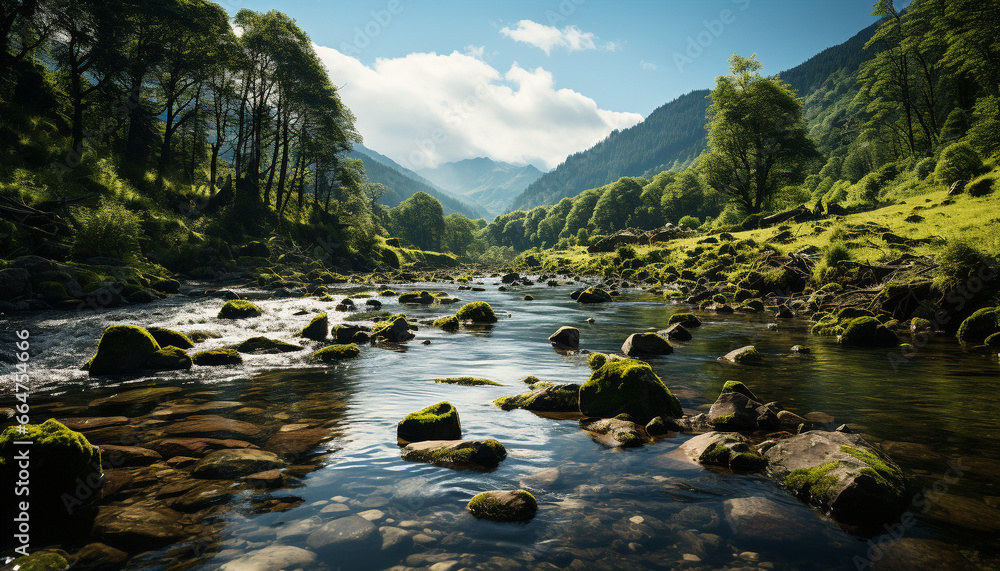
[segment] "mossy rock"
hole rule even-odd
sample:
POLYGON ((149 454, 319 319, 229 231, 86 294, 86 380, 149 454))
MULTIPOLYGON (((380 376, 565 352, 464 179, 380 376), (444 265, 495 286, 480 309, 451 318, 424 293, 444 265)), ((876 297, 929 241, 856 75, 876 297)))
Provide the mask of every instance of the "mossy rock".
POLYGON ((53 551, 42 551, 19 557, 12 562, 11 568, 20 571, 60 571, 72 568, 64 553, 57 553, 53 551))
POLYGON ((647 363, 630 359, 625 359, 606 363, 594 372, 589 379, 579 390, 580 412, 588 416, 610 418, 625 412, 635 418, 638 422, 645 423, 657 416, 676 418, 682 417, 681 405, 647 363))
POLYGON ((192 359, 184 350, 174 346, 168 346, 162 348, 157 351, 147 360, 146 367, 150 369, 163 371, 170 370, 187 370, 191 368, 193 363, 192 359))
POLYGON ((748 313, 760 313, 765 311, 765 304, 759 299, 750 299, 734 307, 736 311, 748 313))
POLYGON ((524 490, 514 491, 493 491, 480 493, 473 497, 468 504, 467 508, 475 518, 500 522, 513 522, 524 521, 532 518, 537 511, 537 501, 532 494, 524 490))
POLYGON ((381 297, 395 297, 398 295, 396 291, 390 289, 386 289, 379 292, 377 293, 381 297))
POLYGON ((460 329, 460 322, 456 316, 452 315, 437 319, 432 322, 432 326, 438 327, 446 331, 454 331, 460 329))
POLYGON ((501 461, 506 458, 507 452, 503 444, 493 438, 488 440, 448 441, 438 441, 434 440, 410 443, 402 449, 401 456, 404 460, 430 463, 441 466, 460 468, 476 468, 489 470, 497 467, 501 461))
POLYGON ((328 321, 328 317, 326 313, 321 313, 310 320, 310 322, 300 332, 298 336, 318 341, 324 341, 327 337, 329 328, 328 321))
POLYGON ((452 384, 464 386, 502 386, 501 383, 487 379, 464 376, 466 377, 438 378, 434 379, 435 383, 442 384, 452 384))
POLYGON ((182 349, 194 348, 194 342, 186 335, 180 332, 160 327, 148 327, 147 330, 161 347, 173 346, 182 349))
POLYGON ((956 336, 961 343, 966 344, 980 344, 984 342, 987 337, 995 333, 1000 332, 1000 308, 982 308, 975 312, 961 323, 956 336))
POLYGON ((399 304, 431 304, 434 302, 434 298, 428 291, 421 291, 419 292, 410 292, 399 295, 398 300, 399 304))
POLYGON ((680 323, 682 325, 687 328, 697 327, 701 325, 700 319, 692 313, 676 313, 670 317, 668 324, 680 323))
POLYGON ((397 424, 397 438, 409 442, 416 442, 428 440, 456 440, 461 439, 461 427, 458 412, 450 402, 441 402, 408 415, 397 424))
POLYGON ((600 288, 592 287, 584 290, 575 298, 578 302, 587 304, 594 303, 601 303, 613 301, 611 294, 600 288))
POLYGON ((254 303, 244 300, 230 300, 224 304, 219 313, 217 318, 226 319, 239 319, 255 317, 262 315, 263 311, 254 303))
POLYGON ((764 362, 763 356, 754 346, 750 345, 731 351, 719 359, 722 361, 738 365, 758 365, 764 362))
POLYGON ((334 345, 318 350, 310 355, 310 359, 327 363, 334 362, 359 356, 360 352, 358 345, 353 343, 344 345, 334 345))
POLYGON ((566 384, 543 382, 539 381, 530 384, 531 392, 513 396, 501 397, 494 400, 494 405, 503 410, 523 409, 539 412, 579 412, 579 385, 566 383, 566 384))
POLYGON ((843 345, 850 346, 873 347, 896 347, 900 341, 894 332, 880 323, 876 318, 865 316, 852 319, 844 326, 838 341, 843 345))
POLYGON ((496 323, 498 319, 491 306, 487 302, 478 301, 463 305, 455 315, 458 320, 484 324, 496 323))
POLYGON ((376 323, 371 334, 372 339, 383 339, 390 342, 397 343, 407 341, 413 338, 415 334, 409 333, 412 326, 408 323, 405 314, 396 314, 376 323))
POLYGON ((46 302, 58 302, 67 299, 69 296, 64 286, 60 283, 52 281, 44 281, 35 286, 35 292, 42 295, 46 302))
POLYGON ((273 354, 300 351, 303 347, 279 340, 269 338, 262 336, 257 336, 246 340, 234 347, 239 353, 262 354, 273 354))
POLYGON ((734 392, 742 394, 755 401, 760 401, 749 388, 743 383, 739 381, 727 381, 723 386, 721 394, 732 393, 734 392))
POLYGON ((335 339, 337 344, 364 343, 370 341, 372 329, 370 327, 358 325, 345 325, 337 325, 332 328, 331 334, 335 339))
POLYGON ((104 331, 95 354, 86 366, 90 376, 97 376, 127 372, 146 368, 146 364, 161 347, 147 330, 138 326, 126 325, 111 325, 104 331))
POLYGON ((234 365, 241 364, 243 360, 239 352, 231 348, 220 348, 218 349, 208 350, 199 352, 193 355, 192 359, 194 364, 201 366, 215 366, 234 365))
POLYGON ((588 357, 587 361, 589 368, 590 366, 591 371, 595 371, 601 368, 608 360, 608 355, 601 353, 591 353, 588 357))

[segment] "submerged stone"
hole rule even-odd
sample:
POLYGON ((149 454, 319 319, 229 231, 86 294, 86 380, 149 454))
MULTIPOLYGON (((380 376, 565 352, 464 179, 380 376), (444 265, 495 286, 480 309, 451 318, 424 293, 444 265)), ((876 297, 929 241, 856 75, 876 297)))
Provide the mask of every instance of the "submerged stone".
POLYGON ((509 522, 524 521, 533 517, 537 510, 537 502, 534 496, 525 490, 505 491, 498 490, 480 493, 473 497, 467 506, 471 514, 478 519, 486 519, 501 522, 509 522))
POLYGON ((213 452, 202 458, 192 466, 191 472, 194 477, 206 479, 225 479, 230 480, 260 472, 284 467, 285 463, 274 453, 255 449, 227 449, 213 452))

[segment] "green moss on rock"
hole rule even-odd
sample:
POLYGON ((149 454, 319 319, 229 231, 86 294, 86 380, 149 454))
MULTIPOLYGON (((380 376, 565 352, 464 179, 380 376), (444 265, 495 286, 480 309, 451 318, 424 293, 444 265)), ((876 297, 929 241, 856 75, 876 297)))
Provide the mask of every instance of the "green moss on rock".
POLYGON ((742 394, 755 401, 760 401, 749 388, 743 383, 739 381, 727 381, 723 386, 721 394, 732 393, 734 392, 742 394))
POLYGON ((160 350, 160 346, 149 332, 141 327, 129 325, 111 325, 104 331, 95 354, 86 366, 90 376, 98 376, 144 369, 148 361, 156 352, 160 350))
POLYGON ((895 333, 883 325, 875 317, 864 316, 851 319, 844 327, 838 341, 843 345, 869 347, 894 347, 898 345, 899 341, 895 333))
POLYGON ((624 359, 606 363, 594 372, 586 383, 581 387, 579 396, 581 413, 595 417, 610 418, 622 413, 628 413, 639 422, 645 423, 657 416, 676 418, 682 417, 682 410, 679 402, 647 363, 630 359, 624 359))
POLYGON ((200 366, 217 366, 241 364, 243 360, 239 352, 231 348, 220 348, 218 349, 208 350, 199 352, 192 356, 193 363, 200 366))
POLYGON ((464 376, 466 377, 442 378, 438 378, 434 379, 435 383, 444 384, 454 384, 464 386, 502 386, 502 384, 488 379, 464 376))
POLYGON ((459 329, 460 325, 459 319, 456 316, 452 315, 437 319, 431 323, 433 326, 438 327, 446 331, 454 331, 459 329))
POLYGON ((599 369, 607 362, 608 358, 607 354, 601 353, 591 353, 588 357, 587 361, 589 366, 592 371, 595 371, 599 369))
POLYGON ((961 323, 956 336, 961 343, 966 344, 980 344, 989 336, 1000 331, 1000 308, 982 308, 975 312, 961 323))
POLYGON ((146 367, 150 369, 159 370, 187 370, 191 368, 193 363, 192 359, 184 350, 174 346, 168 346, 162 348, 154 353, 146 362, 146 367))
POLYGON ((327 338, 329 327, 328 317, 326 313, 321 313, 313 318, 300 332, 298 336, 318 341, 323 341, 327 338))
POLYGON ((218 318, 225 319, 239 319, 255 317, 262 315, 262 310, 254 303, 244 300, 231 300, 226 302, 218 314, 218 318))
POLYGON ((850 455, 869 466, 861 471, 875 479, 883 489, 890 490, 897 498, 901 498, 905 492, 906 486, 906 480, 899 468, 884 461, 871 451, 843 445, 839 449, 845 453, 850 455))
POLYGON ((519 490, 511 492, 485 492, 478 494, 471 499, 467 507, 474 517, 499 522, 510 522, 523 521, 531 518, 537 510, 537 501, 532 494, 524 490, 519 490))
POLYGON ((701 325, 701 321, 693 313, 676 313, 670 317, 668 324, 680 323, 683 326, 687 328, 697 327, 701 325))
POLYGON ((408 415, 397 424, 397 436, 401 439, 410 442, 430 440, 456 440, 461 438, 461 427, 458 412, 450 402, 441 402, 408 415))
POLYGON ((465 304, 454 316, 461 321, 469 321, 475 323, 496 323, 498 319, 492 308, 488 303, 481 301, 465 304))
POLYGON ((410 292, 399 295, 398 300, 399 304, 430 304, 434 302, 433 296, 427 291, 421 291, 419 292, 410 292))
POLYGON ((186 335, 180 332, 160 327, 148 327, 147 330, 161 347, 173 346, 182 349, 194 348, 194 342, 186 335))
POLYGON ((19 557, 13 561, 10 568, 19 571, 61 571, 66 569, 70 569, 70 565, 65 556, 59 553, 51 552, 39 552, 19 557))
POLYGON ((333 345, 319 350, 311 354, 310 359, 327 363, 356 357, 360 355, 360 350, 357 344, 352 343, 343 345, 333 345))
POLYGON ((838 467, 838 462, 831 462, 808 469, 797 469, 790 472, 785 479, 785 485, 794 490, 810 495, 824 503, 829 502, 832 488, 838 481, 837 477, 829 473, 838 467))

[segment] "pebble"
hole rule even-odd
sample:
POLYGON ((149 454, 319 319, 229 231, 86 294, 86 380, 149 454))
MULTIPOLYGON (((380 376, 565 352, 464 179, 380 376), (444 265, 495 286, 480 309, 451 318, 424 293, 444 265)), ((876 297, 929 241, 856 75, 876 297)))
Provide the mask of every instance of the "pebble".
POLYGON ((350 499, 350 498, 343 496, 338 496, 340 495, 330 498, 331 503, 332 502, 341 503, 347 503, 350 499))
POLYGON ((640 524, 644 522, 646 520, 641 516, 634 516, 629 519, 629 521, 636 524, 640 524))
POLYGON ((747 551, 748 552, 743 552, 739 554, 739 558, 745 561, 755 562, 759 560, 759 554, 755 552, 751 552, 747 551))
POLYGON ((694 563, 701 562, 701 558, 696 555, 692 554, 683 554, 682 557, 685 562, 692 562, 694 563))
POLYGON ((385 517, 385 513, 379 510, 374 509, 361 512, 360 511, 357 515, 366 519, 373 522, 377 521, 385 517))
POLYGON ((333 503, 326 506, 320 510, 320 513, 338 513, 350 511, 350 509, 347 505, 339 503, 333 503))
POLYGON ((420 533, 413 536, 414 543, 421 544, 427 544, 432 543, 436 541, 433 537, 424 533, 420 533))

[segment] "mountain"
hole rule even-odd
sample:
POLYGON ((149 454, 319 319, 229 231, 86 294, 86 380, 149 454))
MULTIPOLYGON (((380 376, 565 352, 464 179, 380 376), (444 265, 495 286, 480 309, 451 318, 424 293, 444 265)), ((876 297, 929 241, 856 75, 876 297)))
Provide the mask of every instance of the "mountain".
MULTIPOLYGON (((649 178, 663 170, 684 168, 706 149, 706 112, 709 105, 709 90, 698 90, 684 95, 656 109, 643 122, 622 131, 617 130, 590 149, 570 156, 554 170, 547 173, 526 188, 524 192, 513 200, 512 209, 527 210, 536 206, 554 204, 564 197, 573 197, 587 189, 600 187, 624 176, 643 176, 649 178)), ((878 28, 876 22, 843 43, 824 50, 803 63, 780 74, 782 78, 798 90, 799 96, 804 98, 821 87, 834 73, 840 71, 849 76, 855 73, 861 64, 873 55, 862 48, 878 28)))
POLYGON ((369 181, 384 184, 389 190, 379 201, 383 205, 393 207, 417 192, 424 192, 438 199, 442 204, 445 215, 457 212, 471 219, 482 218, 493 219, 483 207, 469 203, 449 194, 426 179, 386 157, 359 144, 355 144, 352 150, 344 155, 348 158, 362 159, 369 181))
POLYGON ((488 158, 475 158, 455 162, 445 163, 433 169, 425 169, 420 171, 426 178, 442 189, 450 193, 463 196, 486 209, 492 215, 498 215, 508 210, 514 198, 520 194, 532 183, 544 174, 532 165, 520 166, 494 161, 488 158))

